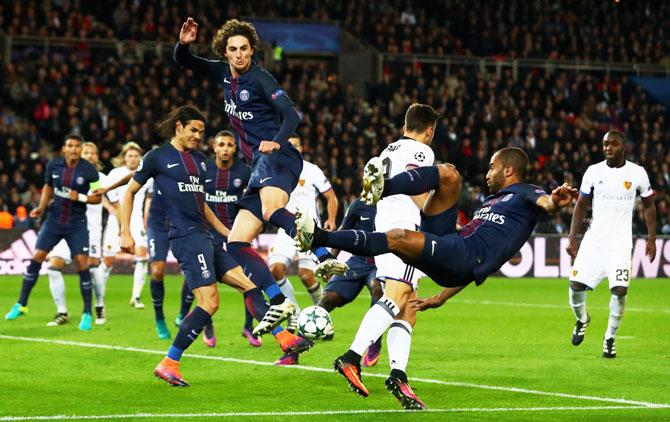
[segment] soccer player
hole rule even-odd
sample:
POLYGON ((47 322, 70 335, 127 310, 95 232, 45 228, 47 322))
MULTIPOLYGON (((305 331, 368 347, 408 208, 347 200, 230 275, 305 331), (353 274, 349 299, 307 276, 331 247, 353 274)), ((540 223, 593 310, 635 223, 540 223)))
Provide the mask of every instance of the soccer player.
MULTIPOLYGON (((135 249, 135 266, 133 276, 133 286, 129 304, 136 309, 145 309, 140 297, 148 270, 148 263, 147 238, 144 215, 145 203, 147 199, 147 192, 151 186, 151 182, 145 186, 134 196, 135 202, 133 209, 132 222, 133 238, 138 240, 138 245, 135 249)), ((106 194, 111 204, 117 209, 124 196, 128 185, 123 182, 138 169, 142 155, 142 148, 136 142, 128 142, 123 147, 119 155, 112 160, 116 167, 109 172, 108 180, 116 185, 121 185, 113 189, 109 189, 106 194)), ((110 255, 116 255, 119 251, 118 223, 110 218, 108 222, 109 230, 105 232, 106 237, 105 254, 110 255)), ((103 270, 105 278, 105 283, 110 272, 103 270)))
POLYGON ((572 218, 567 251, 572 257, 576 256, 569 280, 569 302, 577 319, 572 335, 572 345, 581 344, 590 321, 586 308, 586 291, 595 289, 604 277, 608 278, 611 294, 609 319, 603 342, 603 358, 616 358, 615 336, 623 316, 631 268, 632 232, 632 215, 635 205, 636 191, 641 197, 648 234, 646 254, 651 262, 656 256, 655 235, 656 231, 656 209, 648 176, 644 168, 625 159, 625 138, 622 132, 613 129, 603 136, 604 161, 589 166, 582 179, 579 195, 572 218), (590 203, 592 203, 592 222, 578 249, 576 239, 590 203))
MULTIPOLYGON (((102 248, 102 204, 87 204, 86 217, 89 240, 88 259, 94 293, 96 297, 95 314, 96 312, 95 325, 103 325, 106 321, 104 303, 105 287, 98 271, 100 263, 102 248)), ((65 285, 62 270, 66 264, 71 262, 71 253, 66 241, 62 239, 52 250, 49 254, 48 269, 49 287, 57 309, 54 319, 47 324, 47 326, 57 326, 65 324, 69 321, 65 295, 65 285)), ((83 142, 81 156, 96 167, 101 184, 105 184, 106 175, 99 170, 103 167, 99 160, 98 148, 93 142, 83 142)))
MULTIPOLYGON (((235 157, 237 149, 233 133, 225 130, 217 133, 214 139, 214 150, 215 156, 207 162, 207 171, 205 175, 205 198, 207 203, 217 217, 227 228, 231 230, 237 211, 234 203, 241 198, 250 178, 250 168, 235 157)), ((245 320, 242 334, 252 346, 259 347, 262 343, 261 338, 252 334, 253 328, 253 316, 245 309, 245 320)), ((225 247, 227 239, 216 231, 211 231, 216 247, 225 247)), ((213 333, 209 334, 207 329, 203 332, 215 342, 213 333)))
POLYGON ((153 178, 155 189, 159 190, 168 204, 171 247, 184 273, 187 282, 199 304, 184 319, 166 357, 158 364, 154 371, 156 376, 175 386, 189 386, 179 372, 179 362, 183 353, 195 340, 220 305, 216 280, 226 283, 243 294, 247 308, 276 336, 285 351, 297 351, 310 349, 312 343, 281 329, 278 325, 294 311, 293 305, 286 299, 279 305, 267 306, 261 292, 244 274, 237 262, 220 247, 215 246, 205 224, 226 237, 229 233, 228 229, 219 221, 206 203, 203 183, 206 176, 207 168, 205 156, 197 150, 205 129, 205 118, 194 106, 181 106, 170 113, 158 126, 159 134, 170 141, 146 154, 126 190, 121 211, 121 248, 132 253, 135 244, 130 227, 135 195, 149 179, 153 178))
MULTIPOLYGON (((196 39, 198 25, 191 17, 182 26, 174 52, 174 59, 178 64, 206 76, 223 87, 225 102, 225 108, 240 148, 246 160, 251 163, 252 172, 247 190, 237 204, 240 209, 236 217, 228 239, 228 251, 241 265, 246 273, 258 286, 262 286, 272 303, 281 301, 274 297, 284 297, 265 262, 251 247, 252 240, 263 231, 265 222, 270 222, 284 229, 292 238, 295 234, 294 214, 285 209, 290 194, 297 184, 303 164, 300 152, 288 142, 289 136, 295 131, 300 119, 292 101, 271 75, 254 64, 251 57, 261 44, 253 24, 232 19, 228 21, 216 32, 212 44, 213 51, 226 61, 205 59, 191 53, 189 47, 196 39)), ((325 248, 314 251, 320 260, 333 258, 325 248)), ((266 325, 262 322, 255 329, 264 330, 266 325)))
MULTIPOLYGON (((374 256, 389 252, 393 253, 423 272, 438 284, 449 288, 449 295, 453 296, 473 281, 479 285, 514 255, 529 237, 535 225, 538 214, 547 212, 554 213, 571 203, 578 191, 566 184, 555 189, 549 196, 541 188, 525 183, 528 159, 524 151, 518 148, 503 148, 492 156, 486 178, 491 194, 475 213, 473 219, 459 232, 455 234, 456 206, 460 190, 460 176, 452 165, 421 167, 401 173, 385 182, 383 176, 383 164, 379 158, 372 158, 365 167, 363 197, 375 204, 380 198, 397 194, 416 195, 433 190, 422 210, 421 231, 393 229, 385 233, 353 230, 329 232, 318 229, 313 222, 301 215, 297 217, 297 238, 303 250, 315 246, 330 246, 347 250, 357 255, 374 256)), ((364 350, 381 335, 398 316, 407 312, 408 303, 413 293, 412 287, 404 282, 386 285, 383 297, 366 314, 349 350, 334 361, 334 368, 346 378, 352 389, 361 396, 368 396, 368 391, 361 380, 360 361, 364 350)), ((405 408, 420 409, 425 406, 412 390, 405 377, 390 377, 386 381, 386 386, 405 408)))
POLYGON ((100 195, 87 195, 88 192, 97 188, 100 182, 98 172, 91 163, 81 158, 83 138, 76 134, 69 134, 65 138, 62 148, 62 155, 51 160, 47 165, 45 173, 45 182, 38 207, 32 210, 30 214, 31 218, 37 218, 47 211, 47 217, 39 231, 33 256, 24 274, 22 288, 18 301, 4 317, 8 320, 13 320, 28 312, 27 304, 29 296, 38 279, 40 269, 49 252, 61 239, 65 239, 73 256, 80 277, 80 288, 84 303, 83 313, 78 328, 85 331, 91 330, 92 326, 91 308, 92 304, 92 285, 88 259, 89 238, 86 221, 86 203, 96 204, 101 202, 100 195))
MULTIPOLYGON (((284 229, 280 228, 269 250, 268 262, 273 276, 285 296, 289 297, 296 306, 296 313, 301 312, 295 296, 294 288, 286 276, 286 271, 292 260, 297 256, 298 260, 298 275, 311 297, 313 304, 317 304, 321 298, 322 292, 321 287, 314 274, 316 264, 311 252, 299 252, 293 238, 287 235, 284 229)), ((337 215, 338 200, 330 183, 320 168, 312 163, 303 160, 303 166, 297 185, 290 195, 286 209, 292 212, 300 209, 309 214, 310 218, 314 218, 320 223, 317 207, 317 194, 321 193, 325 198, 327 203, 327 218, 324 224, 324 228, 330 231, 336 228, 335 220, 337 215)), ((293 134, 288 141, 302 154, 302 146, 300 138, 297 134, 293 134)), ((293 325, 293 330, 297 329, 297 319, 294 315, 290 320, 293 325)))

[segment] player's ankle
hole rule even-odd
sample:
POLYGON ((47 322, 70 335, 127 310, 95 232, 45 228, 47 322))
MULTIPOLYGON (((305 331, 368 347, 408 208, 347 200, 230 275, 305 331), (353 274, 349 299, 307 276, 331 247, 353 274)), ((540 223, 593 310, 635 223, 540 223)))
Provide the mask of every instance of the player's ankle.
POLYGON ((356 364, 360 364, 360 362, 362 358, 363 357, 352 350, 348 350, 343 356, 343 360, 344 360, 349 363, 356 364))
POLYGON ((404 371, 397 369, 392 369, 390 373, 390 376, 396 378, 405 383, 408 383, 407 375, 404 371))

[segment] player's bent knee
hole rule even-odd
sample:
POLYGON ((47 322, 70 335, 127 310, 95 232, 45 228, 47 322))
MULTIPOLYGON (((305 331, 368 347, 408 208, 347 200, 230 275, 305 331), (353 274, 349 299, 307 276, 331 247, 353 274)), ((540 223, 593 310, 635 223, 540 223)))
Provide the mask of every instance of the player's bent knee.
POLYGON ((611 293, 614 295, 619 296, 619 297, 627 295, 627 287, 621 286, 616 286, 611 289, 611 293))
POLYGON ((570 288, 575 291, 584 291, 588 289, 590 288, 586 285, 582 283, 575 281, 570 281, 570 288))
POLYGON ((271 273, 275 281, 279 281, 283 279, 285 277, 286 273, 286 268, 284 265, 280 264, 271 264, 270 269, 271 273))
POLYGON ((338 294, 334 292, 328 291, 324 291, 323 295, 318 304, 318 305, 330 312, 336 308, 341 307, 349 303, 350 301, 338 294))

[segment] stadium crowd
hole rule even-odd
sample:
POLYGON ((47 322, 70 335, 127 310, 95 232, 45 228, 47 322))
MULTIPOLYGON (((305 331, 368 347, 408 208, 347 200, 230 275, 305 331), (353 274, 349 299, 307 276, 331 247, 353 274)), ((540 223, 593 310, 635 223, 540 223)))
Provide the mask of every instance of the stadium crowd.
MULTIPOLYGON (((626 76, 579 72, 549 72, 522 68, 516 81, 508 69, 499 74, 479 72, 467 67, 415 66, 387 61, 382 82, 371 86, 367 97, 356 96, 350 86, 343 86, 327 65, 281 61, 267 66, 295 102, 303 117, 299 130, 304 140, 306 157, 325 171, 346 207, 359 193, 361 166, 399 136, 404 110, 415 101, 432 104, 442 115, 433 147, 439 160, 454 162, 467 184, 460 209, 467 219, 487 193, 483 179, 491 152, 505 145, 520 146, 527 150, 533 164, 532 181, 549 189, 565 181, 577 185, 587 165, 602 159, 600 137, 610 127, 620 128, 628 134, 628 158, 645 166, 658 196, 659 232, 670 233, 668 198, 670 191, 670 135, 666 111, 626 76)), ((193 103, 207 112, 209 137, 226 126, 221 91, 202 78, 192 78, 175 67, 169 57, 147 53, 129 56, 120 51, 94 50, 83 44, 74 50, 41 50, 30 47, 15 53, 12 64, 5 64, 0 75, 3 92, 0 121, 0 147, 7 153, 0 163, 0 207, 16 216, 36 205, 50 146, 72 130, 99 144, 107 172, 112 158, 126 141, 134 140, 147 149, 161 142, 152 124, 176 104, 193 103)), ((174 41, 179 23, 173 19, 200 11, 209 2, 204 1, 159 8, 140 2, 120 2, 112 15, 106 15, 92 2, 55 2, 48 11, 46 4, 5 2, 0 16, 6 33, 37 33, 45 36, 126 37, 174 41)), ((352 11, 330 3, 316 2, 306 7, 302 2, 268 3, 267 14, 349 21, 352 11)), ((413 2, 411 11, 398 2, 383 2, 377 6, 388 13, 375 18, 395 23, 387 27, 430 28, 419 23, 429 15, 423 2, 413 2)), ((214 7, 197 34, 204 44, 211 38, 210 23, 246 13, 243 5, 231 5, 224 12, 214 7)), ((569 231, 570 209, 538 226, 538 231, 562 233, 569 231)), ((477 16, 523 16, 525 5, 503 0, 501 8, 521 9, 517 13, 489 12, 477 16)), ((644 234, 645 228, 640 215, 635 217, 635 231, 644 234)), ((636 28, 653 39, 654 28, 636 28)), ((444 10, 458 9, 456 2, 446 2, 444 10)), ((484 54, 476 45, 467 54, 484 54)), ((354 2, 352 8, 368 7, 362 2, 354 2)), ((467 21, 467 12, 453 14, 467 21)), ((621 13, 643 13, 623 8, 621 13)), ((416 39, 401 32, 400 38, 416 39)), ((376 41, 358 33, 374 45, 376 41)), ((617 22, 632 22, 622 17, 617 22)))

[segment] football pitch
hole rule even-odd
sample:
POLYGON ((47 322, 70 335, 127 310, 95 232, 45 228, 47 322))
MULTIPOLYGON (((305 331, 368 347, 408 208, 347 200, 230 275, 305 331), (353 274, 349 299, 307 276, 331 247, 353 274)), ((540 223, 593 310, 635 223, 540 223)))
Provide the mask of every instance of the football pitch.
MULTIPOLYGON (((20 287, 20 277, 0 276, 0 388, 0 420, 85 420, 89 419, 166 420, 240 419, 251 420, 372 420, 400 418, 442 420, 575 420, 670 419, 670 279, 632 280, 625 315, 616 341, 617 359, 602 359, 602 338, 607 324, 609 296, 606 282, 588 296, 587 306, 592 320, 583 343, 577 348, 570 343, 574 318, 569 307, 566 279, 490 279, 481 287, 470 286, 443 307, 418 314, 408 372, 412 387, 430 409, 419 414, 404 411, 383 385, 389 370, 385 344, 378 366, 363 369, 363 380, 371 394, 364 399, 351 392, 342 377, 333 375, 332 360, 347 349, 370 302, 366 289, 353 304, 331 312, 336 332, 334 341, 317 343, 313 349, 301 356, 299 366, 277 367, 272 364, 282 353, 273 338, 265 335, 261 348, 252 348, 240 335, 243 319, 242 296, 223 285, 221 307, 214 319, 218 343, 212 350, 199 339, 182 359, 181 371, 191 388, 173 388, 153 377, 152 370, 171 342, 156 338, 148 284, 143 291, 144 311, 128 307, 132 276, 112 276, 107 285, 107 324, 84 333, 77 329, 81 309, 78 282, 75 276, 66 276, 71 323, 60 327, 45 327, 55 312, 45 276, 41 276, 29 302, 30 313, 13 322, 4 321, 4 314, 16 300, 20 287)), ((178 310, 181 279, 170 275, 166 280, 166 318, 172 322, 178 310)), ((293 280, 302 307, 312 304, 299 281, 293 280)), ((420 296, 433 295, 439 288, 425 279, 420 286, 420 296)), ((170 323, 173 337, 177 329, 170 323)))

